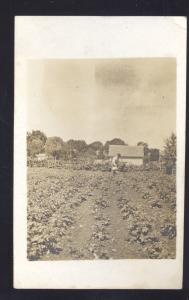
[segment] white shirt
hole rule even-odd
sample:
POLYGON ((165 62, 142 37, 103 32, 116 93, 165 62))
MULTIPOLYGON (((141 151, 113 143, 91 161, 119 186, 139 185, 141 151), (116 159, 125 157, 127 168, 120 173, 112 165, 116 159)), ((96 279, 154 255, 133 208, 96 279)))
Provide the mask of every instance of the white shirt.
POLYGON ((115 155, 112 159, 112 167, 117 167, 118 163, 118 157, 116 156, 115 155))

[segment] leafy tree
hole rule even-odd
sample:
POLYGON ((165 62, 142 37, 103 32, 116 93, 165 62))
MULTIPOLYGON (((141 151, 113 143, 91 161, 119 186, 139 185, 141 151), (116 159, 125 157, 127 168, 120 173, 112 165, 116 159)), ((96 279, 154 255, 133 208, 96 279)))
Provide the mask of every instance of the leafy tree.
POLYGON ((88 145, 87 150, 88 156, 89 154, 89 152, 91 156, 94 156, 98 158, 103 158, 103 145, 100 141, 96 141, 88 145))
POLYGON ((84 156, 86 158, 94 158, 96 155, 96 151, 90 147, 87 147, 81 154, 81 156, 84 156))
POLYGON ((31 132, 27 132, 27 155, 30 156, 34 157, 37 154, 44 152, 44 146, 47 139, 46 135, 42 132, 39 130, 34 130, 31 132))
POLYGON ((27 146, 27 152, 28 156, 36 157, 35 156, 35 155, 41 153, 43 151, 44 147, 43 142, 39 139, 35 138, 37 139, 33 139, 30 141, 28 141, 27 146))
POLYGON ((110 139, 109 144, 114 145, 126 145, 125 141, 121 140, 123 139, 117 138, 115 138, 111 140, 110 139))
POLYGON ((62 142, 62 148, 58 156, 58 158, 67 159, 71 158, 70 157, 70 151, 69 147, 66 142, 62 142))
POLYGON ((129 145, 125 143, 126 142, 119 138, 115 138, 111 140, 106 142, 104 146, 105 153, 106 152, 108 152, 109 146, 110 145, 129 145))
POLYGON ((137 143, 137 146, 143 146, 144 148, 148 148, 148 144, 145 142, 141 141, 137 143))
POLYGON ((63 150, 64 142, 63 144, 63 140, 59 137, 49 137, 46 142, 45 147, 45 152, 49 155, 53 156, 54 158, 58 159, 62 156, 64 148, 63 150))
POLYGON ((73 150, 79 154, 84 151, 86 150, 87 146, 86 142, 83 140, 78 140, 70 139, 67 143, 68 147, 69 145, 70 150, 73 150))
POLYGON ((163 156, 163 158, 165 161, 171 163, 169 162, 175 163, 176 161, 176 136, 173 132, 170 137, 166 139, 164 147, 163 156))
POLYGON ((27 132, 27 139, 28 141, 32 141, 34 139, 36 140, 37 139, 41 140, 44 145, 47 139, 46 135, 41 131, 39 130, 34 130, 30 133, 31 132, 27 132))
POLYGON ((90 148, 94 150, 94 151, 101 150, 102 150, 103 146, 103 145, 100 141, 96 141, 88 145, 88 148, 90 148))

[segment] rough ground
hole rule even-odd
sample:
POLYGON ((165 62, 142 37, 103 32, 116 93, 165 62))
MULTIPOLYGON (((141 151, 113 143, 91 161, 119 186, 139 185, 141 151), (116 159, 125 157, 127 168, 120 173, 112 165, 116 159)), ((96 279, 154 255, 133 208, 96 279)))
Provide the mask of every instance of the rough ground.
POLYGON ((175 217, 176 213, 175 184, 175 177, 163 174, 158 171, 140 171, 120 173, 114 176, 109 172, 69 170, 38 168, 28 168, 28 259, 35 260, 93 259, 169 258, 175 258, 175 244, 176 238, 175 217))

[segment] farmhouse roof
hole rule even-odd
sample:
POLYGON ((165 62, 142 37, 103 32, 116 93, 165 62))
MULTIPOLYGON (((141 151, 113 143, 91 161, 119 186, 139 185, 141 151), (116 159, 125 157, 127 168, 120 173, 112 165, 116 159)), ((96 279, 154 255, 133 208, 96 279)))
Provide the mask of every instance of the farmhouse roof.
POLYGON ((109 157, 117 155, 118 153, 122 155, 121 156, 125 157, 142 158, 144 157, 144 147, 142 146, 135 146, 117 145, 109 145, 109 157))

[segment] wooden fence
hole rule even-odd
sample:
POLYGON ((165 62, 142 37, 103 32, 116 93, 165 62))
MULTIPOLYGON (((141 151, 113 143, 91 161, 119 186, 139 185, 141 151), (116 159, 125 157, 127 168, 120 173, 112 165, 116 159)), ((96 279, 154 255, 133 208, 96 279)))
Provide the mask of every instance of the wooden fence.
MULTIPOLYGON (((60 160, 50 159, 42 160, 32 159, 28 159, 27 164, 28 167, 39 167, 54 168, 58 168, 74 170, 91 170, 98 171, 96 170, 105 171, 111 171, 111 165, 110 161, 104 161, 101 163, 96 164, 94 160, 77 160, 73 161, 69 160, 60 160)), ((175 175, 176 173, 176 168, 177 167, 173 166, 170 168, 168 168, 164 165, 159 163, 158 165, 153 164, 148 166, 142 165, 144 166, 140 166, 128 165, 124 166, 120 165, 120 171, 126 172, 127 171, 142 171, 159 170, 163 172, 164 173, 171 175, 175 175)))
POLYGON ((92 162, 84 161, 68 161, 51 159, 43 160, 32 159, 28 159, 27 164, 28 167, 38 167, 55 168, 73 169, 77 170, 82 169, 90 169, 90 165, 91 167, 93 164, 92 162))

